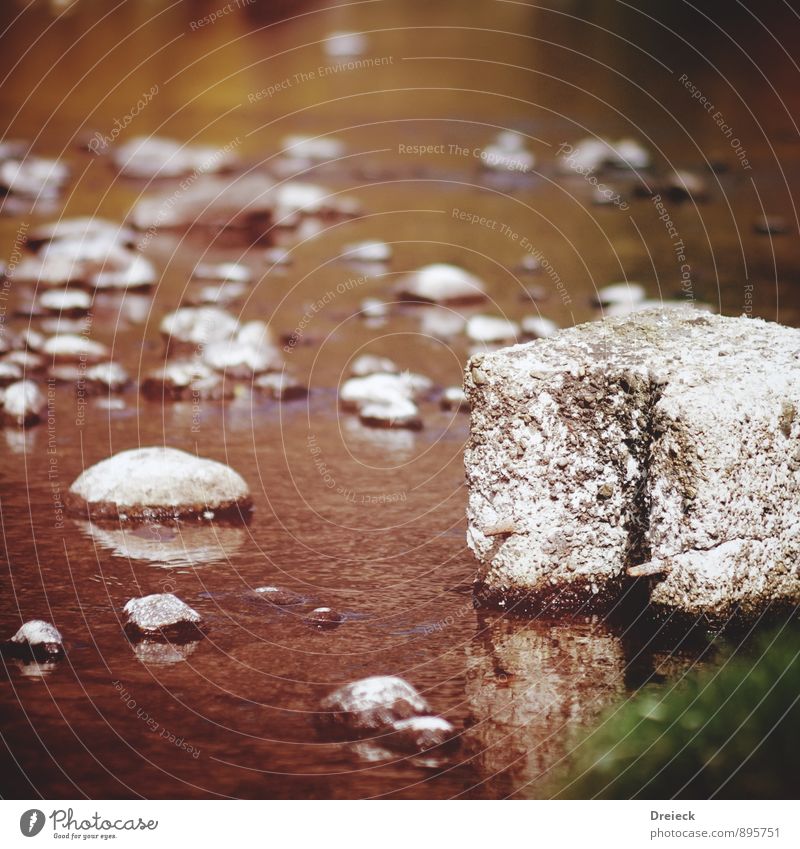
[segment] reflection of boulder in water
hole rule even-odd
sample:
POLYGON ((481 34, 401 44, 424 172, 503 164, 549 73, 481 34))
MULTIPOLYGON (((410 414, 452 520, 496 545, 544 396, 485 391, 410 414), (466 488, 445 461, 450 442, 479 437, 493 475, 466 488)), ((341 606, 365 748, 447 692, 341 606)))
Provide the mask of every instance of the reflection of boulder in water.
POLYGON ((170 665, 188 660, 189 656, 198 648, 199 641, 178 644, 146 640, 137 643, 132 646, 138 660, 144 664, 150 666, 170 665))
POLYGON ((466 693, 474 724, 467 736, 478 768, 484 779, 503 783, 499 789, 502 795, 516 792, 525 797, 538 796, 536 782, 546 776, 567 752, 577 728, 596 719, 603 709, 624 694, 625 658, 621 641, 601 625, 553 624, 535 621, 523 622, 503 619, 491 624, 481 636, 467 645, 466 693))
POLYGON ((56 669, 58 665, 56 661, 43 661, 19 658, 13 658, 12 661, 19 670, 22 676, 30 678, 42 678, 52 673, 56 669))
POLYGON ((233 525, 183 523, 179 522, 126 526, 103 525, 86 521, 76 521, 81 530, 102 547, 111 550, 114 556, 158 563, 167 567, 186 566, 196 566, 229 560, 245 543, 247 532, 244 527, 233 525))

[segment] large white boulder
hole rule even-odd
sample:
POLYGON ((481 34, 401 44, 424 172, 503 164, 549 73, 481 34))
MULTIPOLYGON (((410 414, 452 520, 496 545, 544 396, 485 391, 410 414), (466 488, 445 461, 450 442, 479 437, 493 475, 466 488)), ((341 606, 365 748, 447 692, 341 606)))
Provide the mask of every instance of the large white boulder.
POLYGON ((543 340, 473 357, 467 368, 465 386, 472 408, 472 429, 465 460, 469 488, 468 543, 481 563, 478 582, 490 600, 542 609, 606 607, 617 602, 636 578, 644 578, 654 612, 677 612, 719 623, 731 617, 748 619, 800 603, 800 515, 800 331, 753 319, 724 317, 671 308, 582 325, 543 340))
POLYGON ((94 518, 144 518, 151 519, 196 516, 210 519, 216 516, 243 513, 251 508, 249 487, 239 474, 224 464, 169 447, 146 447, 121 452, 88 468, 72 483, 67 496, 68 506, 75 512, 87 513, 94 518))

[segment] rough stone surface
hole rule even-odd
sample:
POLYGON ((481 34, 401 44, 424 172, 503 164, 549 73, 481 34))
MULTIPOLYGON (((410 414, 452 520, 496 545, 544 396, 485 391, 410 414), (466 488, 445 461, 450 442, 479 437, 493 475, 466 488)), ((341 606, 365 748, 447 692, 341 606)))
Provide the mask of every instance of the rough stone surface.
POLYGON ((125 604, 123 611, 126 617, 125 626, 126 630, 131 637, 137 639, 163 639, 178 640, 182 638, 197 639, 203 624, 200 614, 174 595, 170 593, 162 593, 131 599, 125 604))
POLYGON ((800 493, 800 331, 753 319, 722 317, 671 308, 583 325, 544 340, 474 357, 467 366, 465 387, 472 406, 472 432, 465 459, 470 493, 468 543, 481 563, 478 583, 491 601, 540 607, 604 606, 618 601, 635 577, 644 578, 654 612, 677 612, 717 623, 733 618, 747 619, 800 602, 800 517, 796 507, 800 493))
POLYGON ((322 719, 324 723, 355 731, 375 731, 389 728, 396 722, 416 716, 422 716, 430 713, 427 703, 409 683, 400 678, 392 676, 375 676, 351 683, 333 692, 321 702, 322 719))
POLYGON ((54 658, 63 654, 63 638, 57 628, 50 623, 42 620, 31 620, 24 623, 6 645, 7 652, 14 655, 38 658, 54 658))
POLYGON ((124 451, 96 464, 85 471, 72 483, 67 495, 67 505, 75 512, 88 513, 95 518, 143 518, 150 519, 195 516, 206 518, 229 514, 235 515, 250 509, 251 501, 248 487, 240 475, 226 465, 169 447, 147 447, 124 451))

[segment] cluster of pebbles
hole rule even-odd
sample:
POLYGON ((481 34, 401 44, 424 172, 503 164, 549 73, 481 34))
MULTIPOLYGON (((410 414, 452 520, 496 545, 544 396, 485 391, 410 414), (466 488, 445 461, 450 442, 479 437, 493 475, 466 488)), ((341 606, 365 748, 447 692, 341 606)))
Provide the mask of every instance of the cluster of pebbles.
MULTIPOLYGON (((247 518, 252 506, 248 485, 241 476, 227 465, 168 447, 146 447, 121 452, 88 468, 70 485, 66 507, 95 521, 114 519, 121 522, 152 521, 171 519, 206 521, 228 517, 247 518)), ((321 726, 359 735, 381 734, 381 744, 393 749, 418 754, 453 741, 457 732, 446 720, 433 715, 427 703, 408 682, 392 677, 372 677, 345 686, 323 699, 318 718, 321 726)), ((204 636, 208 626, 199 612, 172 593, 158 593, 129 599, 122 609, 122 626, 140 659, 163 662, 167 651, 171 660, 183 659, 204 636)), ((1 643, 0 648, 8 656, 39 663, 55 662, 65 654, 64 638, 54 625, 40 619, 25 622, 11 638, 1 643)), ((262 586, 254 591, 257 597, 277 607, 298 605, 307 600, 301 595, 273 586, 262 586)), ((308 625, 321 629, 339 626, 346 617, 329 607, 316 607, 305 616, 308 625)))

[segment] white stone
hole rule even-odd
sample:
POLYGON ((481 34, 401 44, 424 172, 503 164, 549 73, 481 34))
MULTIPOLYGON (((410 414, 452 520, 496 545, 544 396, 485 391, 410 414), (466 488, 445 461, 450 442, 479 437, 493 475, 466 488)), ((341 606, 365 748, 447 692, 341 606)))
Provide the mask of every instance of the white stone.
POLYGON ((119 268, 99 271, 92 276, 91 285, 97 289, 132 289, 150 287, 156 283, 157 277, 153 264, 140 254, 129 252, 127 263, 123 264, 119 268))
POLYGON ((478 277, 456 266, 444 263, 435 263, 424 267, 410 274, 399 284, 398 291, 403 297, 436 303, 459 302, 481 300, 486 297, 485 285, 478 277))
POLYGON ((237 158, 233 152, 209 146, 187 145, 171 139, 152 136, 138 136, 117 147, 113 155, 114 165, 126 176, 145 179, 156 178, 169 178, 188 175, 194 172, 205 173, 213 173, 228 169, 236 164, 237 158))
POLYGON ((335 691, 322 700, 320 707, 324 715, 320 718, 324 722, 357 731, 376 731, 388 729, 396 722, 416 716, 430 714, 429 705, 410 684, 401 678, 392 676, 374 676, 351 683, 335 691))
POLYGON ((182 343, 200 347, 216 342, 229 340, 236 334, 240 326, 238 320, 229 313, 216 307, 203 306, 201 307, 183 307, 165 316, 160 325, 160 331, 166 338, 182 343))
POLYGON ((9 193, 40 200, 57 198, 63 186, 69 178, 69 167, 61 161, 28 155, 21 161, 9 159, 0 163, 0 185, 9 193))
POLYGON ((173 636, 178 631, 184 629, 195 636, 202 623, 200 614, 172 593, 161 593, 130 599, 123 608, 126 618, 126 627, 138 637, 148 637, 153 638, 173 636))
POLYGON ((391 359, 371 354, 364 354, 357 357, 352 363, 350 367, 350 374, 355 377, 363 377, 372 374, 381 373, 396 374, 400 372, 399 367, 391 359))
POLYGON ((33 652, 41 652, 47 654, 60 654, 63 650, 63 638, 57 628, 50 623, 42 620, 30 620, 22 625, 15 635, 11 638, 11 642, 30 648, 33 652))
POLYGON ((654 311, 577 326, 548 339, 472 358, 464 382, 472 407, 472 432, 465 459, 469 490, 468 543, 480 561, 479 584, 493 600, 541 607, 604 607, 617 602, 635 576, 646 576, 654 612, 680 613, 717 624, 731 617, 752 620, 771 610, 791 609, 800 602, 800 522, 796 508, 800 494, 800 331, 754 319, 713 316, 686 308, 654 311))
POLYGON ((466 325, 466 335, 471 341, 480 343, 491 344, 515 341, 520 333, 520 328, 517 323, 501 317, 482 315, 471 316, 466 325))
POLYGON ((338 139, 328 136, 314 136, 295 134, 286 137, 283 141, 284 152, 291 157, 317 161, 333 160, 343 155, 345 146, 338 139))
POLYGON ((521 323, 521 327, 524 334, 534 339, 545 338, 549 337, 555 334, 559 329, 557 324, 551 320, 540 316, 527 316, 522 319, 521 323))
POLYGON ((603 307, 614 305, 635 305, 644 300, 646 296, 646 292, 643 286, 637 283, 629 283, 623 282, 608 285, 598 290, 595 297, 596 303, 603 307))
POLYGON ((469 402, 464 391, 461 387, 447 387, 443 393, 440 402, 440 406, 445 410, 452 410, 469 412, 469 402))
POLYGON ((107 362, 98 364, 86 369, 84 377, 86 381, 97 384, 110 390, 115 392, 120 391, 126 387, 131 380, 126 370, 120 365, 114 362, 107 362))
POLYGON ((373 427, 402 428, 416 430, 422 428, 422 422, 417 405, 401 395, 393 398, 375 402, 365 403, 359 407, 359 417, 362 423, 373 427))
POLYGON ((336 59, 340 59, 359 56, 364 53, 367 47, 367 37, 362 33, 346 31, 335 31, 327 37, 323 43, 323 47, 327 56, 336 59))
POLYGON ((451 723, 441 717, 433 716, 417 716, 395 722, 392 726, 394 733, 387 742, 394 747, 411 752, 422 752, 444 744, 454 739, 456 735, 456 730, 451 723))
POLYGON ((91 296, 83 290, 70 289, 66 290, 51 290, 42 292, 38 298, 38 304, 43 308, 55 312, 84 312, 90 309, 92 301, 91 296))
POLYGON ((192 275, 193 279, 201 280, 224 281, 247 283, 252 279, 252 275, 248 267, 240 263, 228 262, 215 264, 207 263, 202 263, 195 266, 192 275))
POLYGON ((73 509, 100 518, 166 518, 187 515, 200 516, 209 513, 224 513, 249 509, 251 504, 249 489, 241 476, 226 465, 169 447, 147 447, 124 451, 98 463, 83 472, 71 485, 68 495, 69 506, 73 509))
POLYGON ((12 384, 5 388, 2 399, 4 416, 8 419, 19 426, 35 423, 41 419, 46 407, 46 400, 35 382, 28 380, 23 380, 12 384))
POLYGON ((382 241, 376 240, 366 240, 361 242, 353 243, 346 245, 342 252, 343 257, 349 260, 366 263, 384 263, 389 261, 392 256, 392 251, 391 246, 382 241))
POLYGON ((358 409, 366 403, 393 403, 397 398, 412 400, 432 388, 430 382, 422 376, 406 373, 400 374, 377 373, 348 379, 341 387, 339 394, 340 403, 346 409, 358 409))
POLYGON ((41 351, 48 356, 58 360, 89 361, 93 362, 107 358, 109 354, 108 348, 103 344, 82 335, 70 334, 61 334, 46 339, 41 351))

